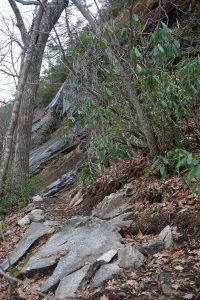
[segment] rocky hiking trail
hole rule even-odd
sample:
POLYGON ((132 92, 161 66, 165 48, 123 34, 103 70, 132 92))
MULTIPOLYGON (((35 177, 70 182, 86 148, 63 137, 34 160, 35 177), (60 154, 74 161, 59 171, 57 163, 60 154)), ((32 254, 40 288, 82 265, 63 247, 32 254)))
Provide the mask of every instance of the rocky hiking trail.
MULTIPOLYGON (((6 226, 3 230, 4 241, 0 240, 0 251, 1 267, 5 272, 9 270, 11 275, 24 281, 25 285, 17 284, 13 286, 13 299, 103 299, 199 299, 200 289, 200 251, 199 247, 200 235, 199 200, 179 178, 173 176, 164 181, 155 176, 145 177, 143 172, 147 161, 141 157, 137 157, 128 161, 122 162, 108 169, 103 177, 93 184, 84 188, 73 184, 59 191, 51 196, 43 197, 39 196, 33 197, 32 203, 25 207, 19 206, 15 207, 5 215, 5 222, 6 226), (38 295, 37 290, 45 294, 45 297, 38 295)), ((8 291, 8 282, 1 276, 0 299, 6 299, 8 291)))

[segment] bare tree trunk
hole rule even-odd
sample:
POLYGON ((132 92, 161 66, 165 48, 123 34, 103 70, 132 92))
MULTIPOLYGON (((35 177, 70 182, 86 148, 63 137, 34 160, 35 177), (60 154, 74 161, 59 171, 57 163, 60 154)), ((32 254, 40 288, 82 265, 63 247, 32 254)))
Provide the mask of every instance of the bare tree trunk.
MULTIPOLYGON (((130 80, 127 76, 122 64, 115 54, 111 47, 108 44, 105 50, 106 56, 107 56, 110 63, 114 64, 116 69, 118 73, 121 77, 122 78, 122 82, 128 94, 129 98, 129 102, 131 106, 133 106, 136 112, 138 117, 147 142, 148 147, 150 151, 151 155, 153 155, 157 154, 157 146, 155 136, 148 119, 143 110, 143 108, 139 101, 137 96, 134 93, 132 89, 130 80)), ((88 22, 90 25, 92 30, 98 38, 101 38, 101 32, 100 28, 94 19, 89 12, 85 8, 80 1, 81 0, 71 0, 88 22)))
POLYGON ((54 0, 50 5, 52 7, 44 7, 44 13, 40 22, 39 27, 37 39, 31 65, 29 71, 27 75, 27 82, 25 86, 21 104, 19 120, 18 119, 17 139, 15 153, 15 167, 18 174, 25 175, 29 173, 29 157, 31 137, 31 133, 32 123, 34 104, 39 82, 42 60, 46 44, 50 33, 56 23, 62 12, 67 6, 67 0, 54 0))
POLYGON ((31 132, 33 112, 34 102, 38 86, 43 55, 46 44, 50 33, 54 26, 57 22, 61 14, 68 4, 68 0, 54 0, 49 3, 45 0, 37 2, 40 6, 36 16, 33 21, 29 35, 27 33, 19 10, 14 0, 8 0, 14 12, 24 45, 25 49, 28 49, 24 61, 21 66, 18 86, 17 90, 11 119, 7 134, 0 170, 0 196, 3 192, 3 187, 6 177, 12 151, 14 132, 18 122, 17 133, 17 137, 15 151, 15 169, 17 174, 27 174, 29 170, 29 156, 31 132))

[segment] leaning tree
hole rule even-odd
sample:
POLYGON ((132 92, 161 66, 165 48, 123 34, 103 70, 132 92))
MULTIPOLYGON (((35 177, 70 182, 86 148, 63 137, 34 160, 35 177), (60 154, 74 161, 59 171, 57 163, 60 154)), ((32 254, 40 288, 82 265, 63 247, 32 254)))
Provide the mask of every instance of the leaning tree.
POLYGON ((68 5, 68 0, 8 0, 16 20, 16 25, 20 32, 23 45, 21 64, 19 74, 18 86, 17 86, 11 119, 8 129, 0 168, 0 195, 3 191, 3 186, 6 179, 8 168, 11 158, 12 151, 14 150, 14 160, 13 165, 15 169, 15 174, 20 174, 19 180, 23 180, 23 176, 29 172, 29 155, 31 136, 31 132, 34 104, 38 86, 40 74, 44 51, 49 37, 52 30, 63 12, 68 5), (34 5, 34 12, 32 22, 29 30, 27 31, 25 17, 24 19, 20 8, 23 5, 34 5), (15 137, 15 144, 14 141, 14 135, 15 137))

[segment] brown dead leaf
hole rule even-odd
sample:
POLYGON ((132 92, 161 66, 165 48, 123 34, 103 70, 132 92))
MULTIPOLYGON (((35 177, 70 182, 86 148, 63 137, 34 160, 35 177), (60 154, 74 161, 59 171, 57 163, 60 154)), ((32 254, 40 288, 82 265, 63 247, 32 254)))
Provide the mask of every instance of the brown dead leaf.
POLYGON ((175 266, 174 269, 178 271, 182 271, 184 268, 182 266, 178 265, 179 266, 175 266))
POLYGON ((100 300, 108 300, 108 297, 105 295, 104 295, 100 297, 100 300))

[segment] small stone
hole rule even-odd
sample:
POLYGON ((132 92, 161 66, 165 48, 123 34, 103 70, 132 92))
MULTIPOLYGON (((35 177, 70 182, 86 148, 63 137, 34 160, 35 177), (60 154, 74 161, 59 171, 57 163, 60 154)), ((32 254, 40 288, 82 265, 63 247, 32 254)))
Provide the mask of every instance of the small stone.
POLYGON ((35 195, 37 196, 32 197, 32 201, 35 202, 39 202, 43 201, 43 198, 39 195, 35 195))
POLYGON ((128 187, 125 192, 125 196, 129 197, 135 194, 136 193, 136 189, 132 188, 133 187, 128 187))
POLYGON ((21 226, 22 225, 26 225, 30 224, 31 221, 29 215, 27 215, 25 216, 16 223, 21 226))
POLYGON ((163 241, 157 240, 155 241, 153 241, 146 245, 143 245, 137 248, 142 254, 146 255, 150 254, 152 255, 156 253, 165 248, 165 243, 163 241))
POLYGON ((29 216, 31 221, 34 222, 43 222, 45 219, 44 215, 38 214, 33 214, 35 215, 30 214, 29 216))
POLYGON ((97 261, 104 261, 105 263, 109 263, 112 259, 117 253, 117 252, 118 251, 113 249, 109 251, 104 254, 97 259, 97 261))
POLYGON ((120 272, 121 269, 117 264, 113 263, 111 264, 101 266, 101 268, 96 272, 91 286, 92 288, 96 288, 100 286, 106 281, 110 280, 113 276, 114 275, 120 272))
POLYGON ((15 234, 14 231, 10 230, 9 230, 5 232, 4 235, 6 237, 11 236, 9 235, 14 235, 15 234))
POLYGON ((164 241, 165 245, 165 247, 166 249, 172 246, 173 244, 173 238, 171 228, 168 224, 160 233, 158 237, 159 240, 164 241))
POLYGON ((32 212, 30 211, 34 210, 38 208, 36 204, 34 203, 30 203, 26 208, 25 206, 24 212, 27 213, 32 212))
POLYGON ((34 215, 35 214, 41 214, 39 215, 43 214, 43 210, 41 209, 36 209, 32 210, 30 214, 34 215))
POLYGON ((131 267, 136 269, 143 265, 145 261, 145 259, 144 255, 135 248, 131 246, 127 246, 118 250, 119 266, 123 268, 129 268, 131 267))
POLYGON ((81 189, 73 196, 72 200, 71 200, 69 205, 72 206, 76 206, 80 204, 83 200, 82 191, 82 189, 81 189))

